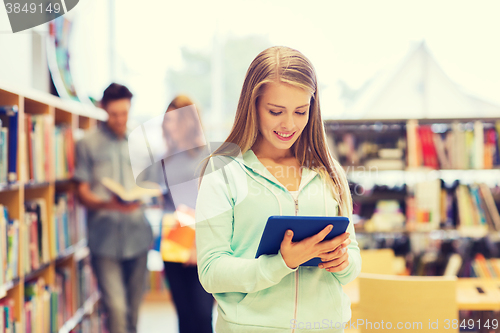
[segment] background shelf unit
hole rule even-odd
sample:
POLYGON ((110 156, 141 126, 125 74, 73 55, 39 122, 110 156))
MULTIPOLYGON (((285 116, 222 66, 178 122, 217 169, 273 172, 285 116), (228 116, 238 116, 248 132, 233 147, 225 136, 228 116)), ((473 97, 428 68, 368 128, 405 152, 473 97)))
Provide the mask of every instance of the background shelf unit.
MULTIPOLYGON (((16 105, 18 109, 17 140, 17 164, 15 181, 0 184, 0 205, 7 207, 9 220, 18 220, 18 242, 17 267, 14 279, 6 279, 5 275, 0 281, 0 305, 10 305, 12 314, 19 332, 25 332, 30 325, 43 325, 42 332, 69 332, 86 316, 90 315, 99 298, 96 283, 90 270, 89 258, 84 225, 84 208, 77 201, 74 191, 74 185, 71 181, 72 169, 63 177, 56 178, 55 128, 63 126, 69 130, 75 139, 107 118, 105 111, 90 105, 85 105, 71 101, 64 101, 54 96, 27 89, 14 89, 0 82, 0 106, 16 105), (27 119, 41 116, 46 120, 45 145, 33 161, 47 161, 44 167, 45 178, 42 182, 30 178, 30 158, 35 155, 29 155, 30 128, 27 119), (45 201, 46 215, 38 225, 40 229, 28 228, 26 217, 33 216, 26 208, 26 203, 41 199, 45 201), (39 256, 37 252, 38 248, 31 243, 34 238, 46 243, 46 257, 39 256), (56 197, 72 201, 71 206, 65 206, 69 201, 61 204, 61 211, 56 210, 56 197), (56 313, 48 314, 47 306, 58 309, 56 313), (34 292, 38 297, 34 300, 28 299, 29 293, 34 292), (40 259, 37 265, 33 264, 36 258, 40 259), (72 228, 78 223, 79 228, 72 228)), ((73 142, 65 142, 64 157, 74 152, 73 142)), ((40 137, 31 137, 31 143, 35 144, 40 137)), ((4 122, 2 126, 9 128, 10 123, 4 122)), ((0 306, 1 315, 5 309, 0 306)))
MULTIPOLYGON (((450 250, 453 244, 454 249, 461 254, 465 265, 467 260, 474 261, 477 254, 483 255, 487 259, 500 257, 500 229, 493 224, 481 225, 465 225, 464 221, 470 217, 459 206, 456 189, 459 185, 470 190, 477 184, 484 183, 489 188, 494 207, 498 210, 500 201, 500 118, 421 119, 389 119, 327 120, 325 126, 329 146, 335 157, 345 169, 353 196, 356 228, 361 248, 393 247, 397 255, 414 257, 429 252, 442 257, 443 246, 450 250), (435 224, 415 222, 414 216, 407 211, 415 208, 415 202, 418 190, 439 202, 439 221, 435 224), (384 206, 396 213, 396 209, 390 205, 378 206, 380 201, 391 201, 399 203, 399 225, 375 225, 373 218, 384 206), (432 188, 420 185, 434 182, 438 191, 447 190, 450 198, 447 204, 442 204, 442 200, 432 188), (440 207, 449 207, 451 219, 440 207), (440 217, 448 217, 446 222, 440 217)), ((482 214, 487 210, 477 202, 472 211, 482 214)), ((427 221, 433 220, 429 214, 427 221)))

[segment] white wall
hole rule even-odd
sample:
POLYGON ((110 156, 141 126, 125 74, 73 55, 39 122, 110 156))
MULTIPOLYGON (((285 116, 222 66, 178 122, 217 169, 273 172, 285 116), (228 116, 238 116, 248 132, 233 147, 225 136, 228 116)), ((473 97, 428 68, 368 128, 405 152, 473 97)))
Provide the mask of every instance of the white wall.
MULTIPOLYGON (((103 89, 111 82, 109 42, 109 21, 110 10, 109 1, 97 0, 83 0, 71 11, 65 15, 74 19, 70 49, 71 49, 71 65, 74 65, 73 75, 76 82, 80 84, 82 91, 100 99, 103 89)), ((11 29, 9 20, 5 10, 0 7, 0 81, 9 85, 21 88, 26 87, 33 88, 46 92, 50 92, 50 76, 47 65, 45 39, 48 34, 48 23, 44 25, 13 34, 11 29)))

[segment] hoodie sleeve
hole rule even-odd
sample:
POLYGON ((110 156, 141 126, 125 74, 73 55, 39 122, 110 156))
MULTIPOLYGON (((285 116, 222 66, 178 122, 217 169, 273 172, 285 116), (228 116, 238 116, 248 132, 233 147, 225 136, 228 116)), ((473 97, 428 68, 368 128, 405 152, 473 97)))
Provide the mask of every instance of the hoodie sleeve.
MULTIPOLYGON (((347 231, 350 235, 349 237, 351 241, 347 248, 348 258, 348 266, 341 271, 332 273, 343 286, 354 280, 358 276, 361 271, 362 259, 361 261, 360 251, 356 237, 353 223, 352 210, 347 203, 344 207, 344 210, 348 212, 347 216, 349 219, 349 223, 347 231)), ((346 175, 342 173, 340 178, 345 188, 349 189, 349 187, 346 175)), ((341 207, 337 206, 337 210, 341 207)), ((349 197, 351 194, 349 192, 349 197)), ((340 168, 340 165, 337 166, 340 168)))
POLYGON ((347 267, 340 271, 332 273, 343 286, 354 280, 359 274, 361 270, 361 261, 360 250, 356 239, 355 232, 352 221, 352 214, 349 219, 350 221, 347 230, 350 235, 349 237, 351 241, 347 248, 348 258, 349 263, 347 267))
MULTIPOLYGON (((234 204, 230 188, 230 166, 225 166, 213 172, 205 171, 199 190, 195 212, 196 224, 196 240, 198 272, 201 284, 207 292, 212 293, 234 292, 251 293, 270 287, 279 283, 283 277, 297 269, 291 269, 286 265, 280 252, 276 255, 263 255, 256 259, 252 259, 235 257, 231 245, 234 219, 233 214, 234 204)), ((207 170, 211 169, 208 163, 207 170)))

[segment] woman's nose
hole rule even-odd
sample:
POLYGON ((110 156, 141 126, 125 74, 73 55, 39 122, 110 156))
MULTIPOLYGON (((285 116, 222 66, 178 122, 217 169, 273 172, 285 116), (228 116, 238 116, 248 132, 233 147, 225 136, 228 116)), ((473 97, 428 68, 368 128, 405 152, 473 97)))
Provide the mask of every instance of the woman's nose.
POLYGON ((291 115, 286 115, 286 117, 282 123, 281 125, 282 127, 287 129, 288 130, 293 128, 294 126, 293 116, 291 115))

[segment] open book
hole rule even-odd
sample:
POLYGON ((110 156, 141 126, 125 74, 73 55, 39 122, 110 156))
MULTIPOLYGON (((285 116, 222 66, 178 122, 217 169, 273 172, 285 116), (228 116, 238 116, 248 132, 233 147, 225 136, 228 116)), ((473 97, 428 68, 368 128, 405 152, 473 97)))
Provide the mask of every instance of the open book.
POLYGON ((148 186, 152 188, 145 188, 136 186, 132 189, 127 191, 122 185, 112 179, 107 177, 103 177, 100 182, 111 192, 118 197, 119 200, 125 203, 130 203, 138 201, 144 201, 145 198, 157 197, 163 195, 158 185, 153 182, 148 186))

